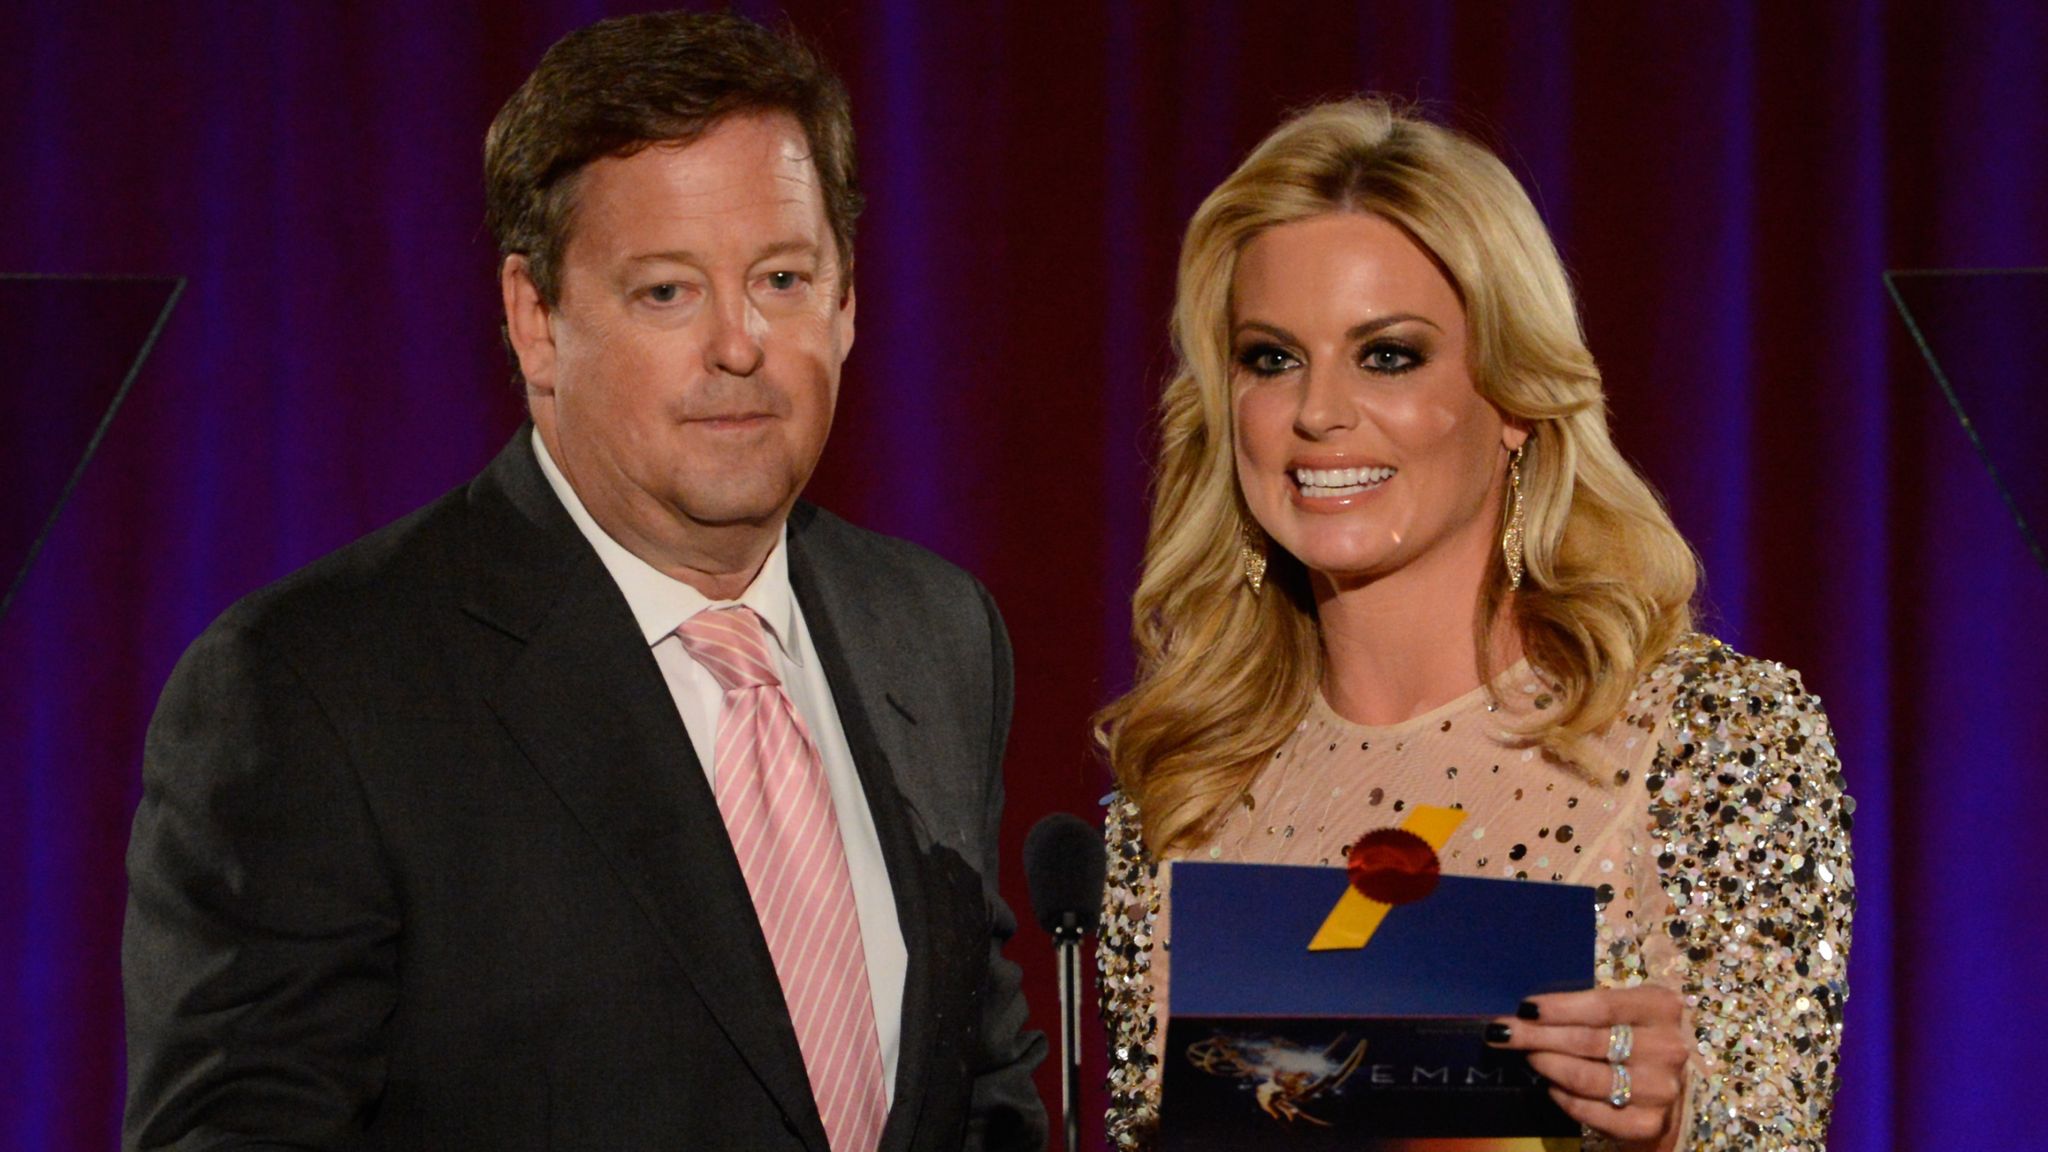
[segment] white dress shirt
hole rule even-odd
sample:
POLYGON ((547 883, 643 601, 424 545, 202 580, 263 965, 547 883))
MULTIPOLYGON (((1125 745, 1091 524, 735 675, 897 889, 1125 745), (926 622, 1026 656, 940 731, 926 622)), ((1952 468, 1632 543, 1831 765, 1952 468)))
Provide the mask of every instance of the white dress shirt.
POLYGON ((549 484, 621 590, 659 666, 700 763, 715 789, 714 753, 724 693, 712 675, 686 652, 674 629, 702 610, 739 604, 752 609, 767 626, 783 685, 814 739, 823 762, 852 881, 888 1095, 893 1103, 901 1030, 901 1011, 907 956, 879 838, 827 681, 789 580, 786 527, 752 583, 736 601, 712 601, 692 587, 661 572, 614 540, 597 524, 551 458, 536 429, 531 444, 549 484))

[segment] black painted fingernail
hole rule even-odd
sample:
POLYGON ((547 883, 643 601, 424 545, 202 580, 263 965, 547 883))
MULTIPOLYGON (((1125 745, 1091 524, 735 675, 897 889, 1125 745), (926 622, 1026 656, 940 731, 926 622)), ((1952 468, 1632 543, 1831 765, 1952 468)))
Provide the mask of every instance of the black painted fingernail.
POLYGON ((1524 1000, 1518 1006, 1516 1012, 1517 1017, 1526 1020, 1539 1020, 1539 1007, 1534 1001, 1524 1000))
POLYGON ((1488 1044, 1500 1044, 1507 1043, 1511 1037, 1511 1030, 1508 1024, 1496 1021, 1488 1024, 1485 1029, 1484 1038, 1488 1044))

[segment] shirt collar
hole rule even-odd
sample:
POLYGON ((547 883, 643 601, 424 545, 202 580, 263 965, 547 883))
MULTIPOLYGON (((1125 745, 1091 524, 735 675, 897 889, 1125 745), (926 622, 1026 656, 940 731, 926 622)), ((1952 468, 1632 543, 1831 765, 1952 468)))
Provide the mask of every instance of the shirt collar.
POLYGON ((788 574, 786 523, 756 577, 737 600, 713 601, 689 585, 662 572, 617 542, 593 519, 570 483, 556 466, 536 428, 531 435, 532 447, 546 480, 622 592, 648 645, 654 645, 673 633, 679 625, 705 609, 743 605, 759 616, 788 659, 802 665, 801 646, 796 640, 794 598, 788 574))

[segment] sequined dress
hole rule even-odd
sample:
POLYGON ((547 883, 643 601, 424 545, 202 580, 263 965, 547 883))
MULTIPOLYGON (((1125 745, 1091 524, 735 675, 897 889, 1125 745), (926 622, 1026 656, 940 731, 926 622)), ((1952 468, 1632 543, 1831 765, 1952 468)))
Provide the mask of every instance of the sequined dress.
MULTIPOLYGON (((1552 703, 1540 680, 1519 664, 1486 688, 1402 724, 1368 728, 1342 719, 1318 696, 1296 731, 1195 856, 1262 863, 1341 864, 1350 839, 1372 828, 1397 825, 1412 804, 1456 805, 1468 814, 1440 856, 1446 873, 1585 884, 1597 890, 1596 980, 1604 987, 1659 982, 1683 993, 1696 1041, 1678 1148, 1691 1152, 1727 1149, 1823 1149, 1836 1078, 1853 889, 1848 839, 1853 803, 1845 795, 1829 727, 1819 703, 1784 666, 1750 659, 1707 637, 1693 635, 1655 666, 1579 767, 1518 745, 1506 728, 1552 703)), ((1097 968, 1111 1055, 1109 1131, 1115 1149, 1147 1149, 1156 1126, 1170 938, 1170 866, 1163 874, 1142 841, 1137 805, 1119 793, 1109 797, 1106 827, 1110 866, 1097 968)), ((1586 1148, 1606 1146, 1589 1130, 1586 1148)))

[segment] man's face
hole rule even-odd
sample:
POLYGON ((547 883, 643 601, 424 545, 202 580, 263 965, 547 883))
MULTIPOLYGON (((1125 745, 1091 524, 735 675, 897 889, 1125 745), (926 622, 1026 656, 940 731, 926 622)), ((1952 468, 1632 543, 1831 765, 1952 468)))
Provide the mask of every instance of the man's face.
POLYGON ((601 527, 656 567, 716 570, 714 555, 779 526, 815 467, 831 425, 840 370, 854 336, 854 310, 804 133, 792 117, 778 113, 730 116, 685 146, 656 145, 626 158, 601 158, 583 170, 561 269, 559 303, 541 305, 519 257, 509 258, 503 276, 509 323, 529 389, 533 419, 555 460, 601 527))

